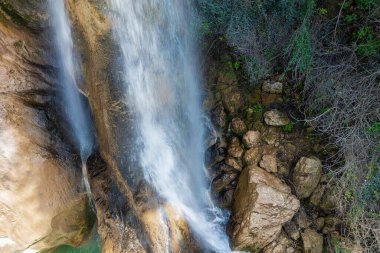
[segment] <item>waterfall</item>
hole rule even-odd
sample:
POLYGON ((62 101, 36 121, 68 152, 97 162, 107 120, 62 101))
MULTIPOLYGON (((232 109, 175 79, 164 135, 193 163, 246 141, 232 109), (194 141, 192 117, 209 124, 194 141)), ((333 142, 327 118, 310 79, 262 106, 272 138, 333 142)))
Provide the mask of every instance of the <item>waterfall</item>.
POLYGON ((177 209, 187 221, 191 229, 205 251, 218 252, 231 252, 228 239, 225 230, 226 215, 212 203, 209 193, 209 186, 204 165, 204 123, 201 105, 200 81, 198 68, 199 64, 196 52, 196 45, 193 32, 194 22, 191 1, 177 0, 110 0, 112 17, 116 38, 120 45, 126 100, 133 115, 136 131, 137 159, 146 179, 161 197, 177 209))
POLYGON ((86 163, 92 151, 93 143, 93 139, 91 127, 91 120, 83 100, 80 95, 77 80, 79 75, 77 70, 79 68, 75 60, 75 54, 74 45, 72 39, 70 24, 65 7, 64 0, 48 0, 48 10, 51 18, 52 30, 54 40, 56 59, 59 68, 58 75, 62 101, 61 101, 63 110, 66 118, 70 126, 71 133, 81 157, 82 163, 82 170, 85 189, 87 193, 91 193, 88 179, 86 163))

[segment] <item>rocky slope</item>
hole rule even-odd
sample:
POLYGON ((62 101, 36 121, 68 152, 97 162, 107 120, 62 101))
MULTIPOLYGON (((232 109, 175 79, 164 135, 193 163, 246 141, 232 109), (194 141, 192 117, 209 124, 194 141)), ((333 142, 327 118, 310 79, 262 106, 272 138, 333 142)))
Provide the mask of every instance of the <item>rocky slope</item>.
POLYGON ((213 193, 220 206, 230 208, 232 212, 228 228, 234 249, 252 252, 303 252, 320 253, 329 246, 324 243, 324 236, 336 235, 339 223, 333 216, 334 204, 333 194, 326 190, 331 183, 328 176, 323 174, 321 160, 317 157, 324 157, 321 151, 321 145, 311 131, 303 126, 302 122, 296 120, 297 111, 293 105, 297 94, 290 93, 288 84, 277 81, 277 77, 266 80, 255 86, 250 85, 239 68, 234 67, 234 59, 222 45, 206 61, 205 105, 215 128, 210 130, 210 140, 207 160, 212 182, 213 193))

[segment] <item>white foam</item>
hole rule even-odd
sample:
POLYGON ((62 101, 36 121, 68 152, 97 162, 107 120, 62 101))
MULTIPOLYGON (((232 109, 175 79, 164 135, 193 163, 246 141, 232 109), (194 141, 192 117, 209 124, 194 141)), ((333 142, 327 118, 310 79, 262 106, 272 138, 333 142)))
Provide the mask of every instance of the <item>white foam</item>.
POLYGON ((125 81, 124 89, 128 103, 136 121, 137 147, 142 147, 137 152, 141 167, 147 180, 165 200, 169 202, 187 221, 190 227, 205 249, 211 250, 219 253, 231 251, 228 237, 225 232, 226 214, 210 201, 204 165, 204 119, 201 107, 200 80, 200 73, 196 68, 199 64, 196 52, 195 38, 192 29, 193 22, 192 18, 194 13, 190 1, 166 0, 109 0, 112 4, 112 12, 116 37, 120 44, 124 66, 123 77, 125 81))

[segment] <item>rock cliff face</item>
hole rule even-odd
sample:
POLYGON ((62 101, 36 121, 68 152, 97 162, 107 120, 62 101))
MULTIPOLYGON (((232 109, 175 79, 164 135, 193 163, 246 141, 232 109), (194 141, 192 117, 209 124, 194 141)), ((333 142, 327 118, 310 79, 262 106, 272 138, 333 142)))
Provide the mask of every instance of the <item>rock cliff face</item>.
POLYGON ((78 161, 65 140, 64 125, 60 123, 54 104, 56 81, 54 74, 54 66, 49 60, 48 54, 50 50, 46 34, 46 27, 42 25, 42 21, 46 22, 46 17, 39 2, 11 1, 0 1, 0 225, 0 252, 10 252, 29 248, 37 250, 44 250, 52 248, 64 243, 74 245, 79 245, 87 234, 93 223, 89 218, 87 198, 78 191, 80 184, 80 175, 77 171, 78 161))

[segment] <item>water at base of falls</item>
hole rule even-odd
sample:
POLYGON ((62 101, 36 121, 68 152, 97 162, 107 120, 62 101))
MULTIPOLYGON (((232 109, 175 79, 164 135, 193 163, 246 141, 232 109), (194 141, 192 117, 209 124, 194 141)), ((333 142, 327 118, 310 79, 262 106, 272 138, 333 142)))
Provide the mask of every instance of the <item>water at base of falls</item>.
POLYGON ((92 236, 92 238, 81 246, 77 248, 71 247, 73 246, 64 245, 59 247, 52 252, 55 253, 100 253, 100 239, 99 235, 95 231, 92 236))
POLYGON ((136 156, 146 180, 150 183, 159 195, 173 206, 186 220, 191 229, 205 251, 222 253, 231 251, 225 229, 227 214, 213 204, 209 195, 209 186, 204 166, 204 125, 201 104, 200 82, 195 41, 193 30, 195 19, 191 1, 165 0, 110 0, 111 6, 111 13, 116 37, 120 45, 124 70, 123 76, 125 87, 125 96, 136 123, 136 145, 138 149, 136 156))

